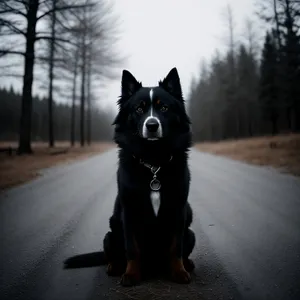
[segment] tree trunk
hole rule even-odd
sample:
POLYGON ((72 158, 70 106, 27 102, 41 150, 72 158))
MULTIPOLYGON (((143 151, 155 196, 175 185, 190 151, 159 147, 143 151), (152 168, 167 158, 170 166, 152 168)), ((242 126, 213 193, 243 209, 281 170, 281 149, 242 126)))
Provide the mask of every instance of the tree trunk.
POLYGON ((81 92, 80 111, 80 145, 83 146, 84 146, 85 142, 85 131, 84 133, 85 125, 85 85, 85 68, 83 65, 82 70, 82 77, 81 88, 81 92))
POLYGON ((237 139, 241 137, 241 127, 240 116, 240 112, 239 107, 237 107, 235 108, 236 112, 236 126, 235 130, 236 136, 237 139))
POLYGON ((56 15, 55 10, 56 4, 56 0, 52 0, 52 8, 54 11, 52 12, 51 29, 50 51, 49 60, 49 75, 48 106, 48 129, 49 147, 54 147, 54 141, 53 122, 53 75, 54 63, 54 59, 55 43, 54 45, 55 37, 55 31, 56 15))
POLYGON ((76 95, 76 89, 77 77, 78 59, 79 48, 77 48, 75 56, 74 66, 73 83, 72 100, 71 119, 71 125, 70 140, 71 146, 74 146, 75 142, 75 111, 76 105, 75 107, 76 95))
MULTIPOLYGON (((91 105, 91 89, 92 69, 93 49, 93 36, 92 31, 89 31, 88 34, 89 43, 87 63, 87 69, 88 67, 87 74, 87 142, 89 146, 91 143, 91 122, 92 124, 91 115, 92 108, 91 105)), ((92 18, 91 17, 91 13, 92 7, 89 7, 88 14, 88 19, 92 18)))
POLYGON ((88 75, 87 82, 87 142, 89 146, 91 143, 91 51, 89 54, 88 68, 88 72, 87 77, 88 75))
POLYGON ((276 116, 272 116, 271 120, 272 124, 272 135, 274 135, 278 134, 278 117, 276 116))
POLYGON ((86 72, 86 51, 85 38, 85 34, 83 34, 82 51, 82 59, 81 74, 82 78, 81 83, 81 92, 80 111, 80 143, 82 147, 84 146, 85 142, 85 116, 85 84, 86 78, 85 80, 86 72))
POLYGON ((281 38, 280 34, 279 21, 277 9, 277 3, 276 1, 278 0, 273 0, 273 5, 275 20, 276 25, 276 29, 277 41, 279 49, 281 50, 281 38))
POLYGON ((299 105, 298 106, 296 104, 295 115, 295 131, 299 133, 300 131, 300 108, 298 107, 299 105))
POLYGON ((251 108, 251 105, 249 105, 246 113, 247 115, 247 124, 246 122, 247 129, 246 127, 247 135, 248 137, 252 137, 253 135, 253 126, 252 122, 253 112, 251 108))
POLYGON ((288 107, 286 111, 287 125, 287 127, 290 133, 292 130, 292 111, 291 107, 288 107))
POLYGON ((253 136, 252 125, 251 119, 250 121, 249 119, 248 126, 248 136, 251 137, 253 136))
POLYGON ((91 143, 91 99, 90 94, 88 94, 87 101, 87 144, 90 145, 91 143))
POLYGON ((19 139, 18 154, 32 154, 31 141, 32 112, 32 88, 35 56, 34 49, 36 34, 37 13, 39 4, 39 0, 29 0, 28 6, 27 17, 26 47, 24 69, 22 97, 21 119, 20 117, 19 139))

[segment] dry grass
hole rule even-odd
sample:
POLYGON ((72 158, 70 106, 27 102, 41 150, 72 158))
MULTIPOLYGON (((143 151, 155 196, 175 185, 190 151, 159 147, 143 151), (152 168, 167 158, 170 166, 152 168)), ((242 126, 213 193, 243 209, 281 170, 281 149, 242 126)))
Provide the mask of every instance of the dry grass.
POLYGON ((289 135, 281 135, 269 137, 254 138, 250 139, 212 143, 200 143, 195 145, 196 148, 202 151, 229 157, 233 159, 243 161, 251 164, 272 166, 279 169, 284 172, 288 172, 295 175, 300 176, 300 134, 291 134, 289 135))
MULTIPOLYGON (((195 147, 202 151, 224 156, 250 163, 258 165, 267 165, 275 167, 285 172, 300 176, 300 135, 293 134, 289 135, 284 135, 269 137, 254 138, 250 139, 212 143, 204 143, 196 144, 195 147)), ((38 170, 62 163, 67 163, 78 159, 82 159, 106 151, 115 145, 111 143, 96 143, 89 147, 82 148, 78 146, 70 148, 68 142, 57 143, 55 149, 49 149, 46 143, 33 143, 34 155, 30 155, 18 156, 14 154, 10 156, 5 153, 0 153, 0 190, 25 182, 38 176, 38 170)), ((16 143, 4 142, 0 142, 0 147, 9 147, 7 146, 17 147, 16 143)))
MULTIPOLYGON (((111 143, 95 143, 89 146, 82 148, 77 145, 73 148, 69 148, 69 143, 65 142, 56 143, 56 148, 49 149, 47 143, 33 143, 32 146, 34 153, 33 155, 28 155, 18 156, 15 154, 9 157, 7 153, 0 153, 0 190, 17 185, 18 184, 23 183, 38 176, 38 171, 44 168, 50 167, 62 163, 67 163, 75 160, 87 158, 88 157, 106 151, 115 145, 111 143)), ((17 147, 17 144, 12 142, 0 142, 0 147, 17 147)))

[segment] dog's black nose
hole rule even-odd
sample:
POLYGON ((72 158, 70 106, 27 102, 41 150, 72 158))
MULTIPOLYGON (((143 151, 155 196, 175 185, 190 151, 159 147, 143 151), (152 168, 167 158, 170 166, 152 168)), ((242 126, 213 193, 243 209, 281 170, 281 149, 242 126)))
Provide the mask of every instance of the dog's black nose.
POLYGON ((146 126, 149 132, 156 132, 158 130, 159 126, 159 125, 158 121, 154 118, 153 119, 149 119, 146 124, 146 126))

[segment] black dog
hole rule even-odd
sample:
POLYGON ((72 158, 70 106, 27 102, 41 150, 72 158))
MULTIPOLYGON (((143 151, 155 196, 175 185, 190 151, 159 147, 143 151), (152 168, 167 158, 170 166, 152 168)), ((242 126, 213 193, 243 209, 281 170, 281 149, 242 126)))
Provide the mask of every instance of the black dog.
POLYGON ((115 140, 119 147, 119 166, 117 174, 118 193, 110 223, 111 231, 107 233, 104 239, 104 250, 108 263, 107 274, 112 275, 122 275, 121 284, 127 287, 138 283, 144 270, 150 271, 169 270, 173 280, 179 283, 188 283, 191 279, 189 272, 193 269, 193 263, 188 258, 195 245, 195 236, 189 227, 192 222, 192 210, 187 200, 189 192, 190 174, 187 162, 188 158, 188 150, 191 145, 190 121, 185 109, 179 76, 176 68, 173 68, 163 81, 159 81, 159 86, 153 87, 143 87, 141 83, 136 80, 130 72, 124 70, 122 77, 122 94, 118 102, 119 112, 114 122, 115 128, 115 140))

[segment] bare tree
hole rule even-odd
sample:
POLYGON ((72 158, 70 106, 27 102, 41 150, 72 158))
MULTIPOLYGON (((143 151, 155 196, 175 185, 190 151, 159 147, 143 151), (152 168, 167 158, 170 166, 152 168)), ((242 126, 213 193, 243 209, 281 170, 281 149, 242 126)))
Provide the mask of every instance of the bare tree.
POLYGON ((236 92, 237 79, 236 68, 236 52, 237 44, 236 40, 235 23, 232 7, 228 4, 224 13, 224 17, 226 24, 228 44, 227 60, 228 74, 228 79, 226 91, 228 105, 227 106, 227 117, 226 115, 227 123, 228 131, 232 132, 232 136, 238 136, 240 128, 240 116, 238 98, 236 92))
POLYGON ((77 83, 78 69, 79 51, 79 47, 76 47, 75 53, 73 61, 74 61, 73 77, 72 88, 72 102, 71 119, 70 142, 73 147, 75 143, 75 108, 76 102, 75 104, 76 98, 77 83))
POLYGON ((274 16, 276 27, 276 31, 278 47, 281 48, 282 46, 281 38, 280 27, 279 19, 278 15, 277 6, 277 0, 273 0, 273 6, 274 16))
POLYGON ((5 0, 0 2, 1 28, 2 34, 17 36, 22 36, 25 40, 25 50, 15 50, 13 47, 1 46, 0 51, 0 56, 11 54, 12 55, 22 55, 24 58, 24 74, 23 79, 22 106, 20 124, 19 145, 18 152, 19 154, 28 153, 32 153, 31 142, 32 96, 32 89, 35 59, 36 59, 35 46, 36 42, 43 40, 50 40, 53 42, 52 36, 42 30, 37 32, 37 23, 50 15, 55 11, 69 10, 82 6, 77 1, 75 5, 72 0, 71 2, 65 5, 65 4, 59 6, 48 8, 48 2, 44 0, 5 0))
POLYGON ((243 34, 245 45, 245 53, 241 47, 240 52, 240 67, 243 67, 244 74, 239 73, 243 78, 238 86, 242 90, 245 92, 245 97, 246 105, 243 106, 243 121, 247 123, 247 129, 248 133, 247 135, 251 136, 258 132, 261 125, 260 119, 261 119, 259 106, 258 99, 258 93, 259 63, 260 49, 261 47, 259 43, 260 39, 259 33, 257 31, 253 21, 249 17, 245 21, 244 33, 243 34))
POLYGON ((80 73, 81 77, 80 106, 80 131, 81 133, 80 144, 84 146, 86 139, 89 145, 91 141, 91 131, 92 113, 91 115, 92 106, 93 82, 96 82, 114 79, 118 74, 114 71, 127 59, 116 52, 114 46, 118 38, 118 18, 113 15, 113 5, 101 0, 94 6, 82 11, 78 18, 79 35, 81 40, 79 44, 80 50, 80 73), (87 132, 87 137, 84 136, 87 132))
POLYGON ((260 37, 258 32, 256 29, 255 24, 253 20, 249 18, 248 17, 245 21, 243 35, 244 40, 247 47, 247 50, 249 54, 254 55, 252 56, 256 58, 254 59, 258 59, 259 52, 261 47, 259 41, 260 41, 260 37))
POLYGON ((49 1, 39 0, 8 0, 0 3, 0 35, 4 37, 8 35, 23 36, 26 44, 25 51, 16 45, 0 44, 0 57, 6 55, 20 55, 24 57, 25 69, 23 81, 22 111, 20 124, 19 153, 31 153, 31 126, 33 69, 36 61, 48 65, 48 78, 47 82, 48 96, 48 124, 49 146, 54 146, 53 114, 53 92, 66 94, 63 88, 59 88, 60 82, 54 85, 54 81, 59 78, 66 78, 73 87, 70 90, 70 99, 72 96, 71 144, 74 144, 75 130, 75 103, 77 92, 77 86, 78 74, 81 78, 80 98, 81 104, 80 120, 81 136, 81 144, 84 145, 85 139, 84 133, 86 108, 87 103, 88 141, 91 141, 92 98, 93 82, 97 80, 102 82, 108 79, 114 79, 117 74, 114 72, 116 66, 124 62, 125 58, 120 56, 114 49, 118 37, 117 26, 117 19, 112 15, 113 5, 103 0, 96 2, 89 0, 53 0, 49 1), (38 41, 49 41, 46 45, 46 53, 37 54, 35 46, 38 41), (50 21, 47 26, 36 27, 38 23, 46 18, 50 21), (93 8, 87 11, 88 7, 93 8))
POLYGON ((51 40, 49 44, 50 44, 49 62, 49 78, 48 99, 48 120, 49 142, 49 147, 53 147, 54 145, 53 123, 53 82, 54 60, 55 42, 56 35, 55 37, 56 30, 55 32, 56 18, 56 6, 57 0, 51 0, 52 7, 51 20, 51 40))

